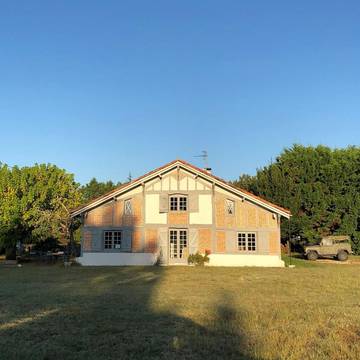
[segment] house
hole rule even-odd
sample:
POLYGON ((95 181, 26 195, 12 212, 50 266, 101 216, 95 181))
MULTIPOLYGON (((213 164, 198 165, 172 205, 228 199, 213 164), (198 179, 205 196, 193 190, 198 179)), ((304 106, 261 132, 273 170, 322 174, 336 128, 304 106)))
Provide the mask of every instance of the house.
POLYGON ((167 265, 187 264, 187 255, 198 252, 203 253, 207 250, 211 253, 209 265, 216 266, 263 266, 280 267, 284 265, 280 255, 280 217, 290 218, 290 211, 285 209, 232 185, 206 171, 181 160, 175 160, 72 211, 72 218, 82 217, 82 232, 81 255, 77 261, 83 265, 152 265, 156 263, 167 265))

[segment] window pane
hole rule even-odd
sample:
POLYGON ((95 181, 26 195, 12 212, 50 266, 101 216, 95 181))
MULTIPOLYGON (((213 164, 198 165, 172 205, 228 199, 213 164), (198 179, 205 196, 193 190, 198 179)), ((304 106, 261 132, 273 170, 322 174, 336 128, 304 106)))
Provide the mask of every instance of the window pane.
POLYGON ((187 248, 187 231, 185 230, 180 230, 179 233, 180 242, 179 247, 179 258, 183 258, 184 253, 184 249, 187 248))
POLYGON ((112 232, 108 231, 105 231, 104 234, 104 248, 107 249, 112 249, 113 246, 112 241, 112 232))
POLYGON ((113 238, 114 248, 116 249, 120 249, 121 247, 121 243, 122 235, 121 231, 114 231, 113 234, 113 238))
POLYGON ((249 233, 247 234, 248 240, 247 238, 248 242, 248 251, 256 251, 256 234, 254 233, 249 233))
POLYGON ((238 233, 238 250, 241 251, 246 251, 246 234, 244 233, 238 233))
POLYGON ((187 209, 187 198, 185 197, 180 197, 179 200, 179 210, 182 211, 186 211, 187 209))
POLYGON ((170 230, 170 258, 176 258, 178 257, 177 248, 177 230, 170 230))
POLYGON ((177 211, 178 209, 178 198, 176 197, 170 197, 170 210, 173 211, 177 211))

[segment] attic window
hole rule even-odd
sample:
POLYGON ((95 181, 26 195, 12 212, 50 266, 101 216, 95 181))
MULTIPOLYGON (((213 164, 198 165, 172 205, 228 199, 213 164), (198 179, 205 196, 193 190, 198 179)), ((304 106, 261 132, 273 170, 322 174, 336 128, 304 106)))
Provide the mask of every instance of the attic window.
POLYGON ((227 199, 226 200, 226 214, 229 215, 234 215, 235 211, 235 202, 233 200, 227 199))
POLYGON ((170 196, 170 211, 187 211, 187 197, 182 195, 180 195, 175 196, 170 196))
POLYGON ((125 200, 124 205, 124 214, 127 215, 132 215, 133 211, 132 210, 132 204, 131 199, 127 199, 129 200, 125 200))

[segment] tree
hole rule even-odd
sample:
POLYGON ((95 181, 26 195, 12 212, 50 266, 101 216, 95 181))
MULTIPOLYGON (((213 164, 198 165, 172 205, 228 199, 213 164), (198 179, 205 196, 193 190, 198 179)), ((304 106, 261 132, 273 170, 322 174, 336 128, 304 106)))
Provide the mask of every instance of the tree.
POLYGON ((81 196, 79 186, 74 180, 73 175, 53 165, 43 165, 19 168, 15 166, 11 169, 3 164, 0 169, 0 191, 2 195, 0 199, 0 245, 8 249, 9 257, 13 256, 15 247, 17 242, 38 242, 52 238, 65 244, 69 239, 70 216, 69 209, 80 205, 81 196))
MULTIPOLYGON (((321 236, 333 234, 346 234, 352 236, 353 250, 360 253, 360 147, 349 147, 345 149, 331 149, 325 146, 309 147, 295 145, 289 149, 285 149, 280 155, 275 162, 257 171, 256 175, 252 177, 243 175, 233 183, 267 199, 290 209, 293 215, 291 222, 291 235, 300 236, 307 242, 317 242, 321 236)), ((282 230, 283 239, 288 237, 288 223, 284 220, 282 230)))
POLYGON ((81 187, 82 199, 83 202, 87 202, 97 197, 101 196, 117 187, 118 186, 122 184, 120 183, 115 184, 111 181, 103 182, 99 182, 95 179, 97 178, 92 178, 89 183, 81 187))

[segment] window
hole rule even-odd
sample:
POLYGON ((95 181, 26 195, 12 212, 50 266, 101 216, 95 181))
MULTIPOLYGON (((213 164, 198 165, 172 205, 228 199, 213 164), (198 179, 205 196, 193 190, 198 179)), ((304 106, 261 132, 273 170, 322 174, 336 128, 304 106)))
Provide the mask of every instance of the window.
POLYGON ((231 200, 227 199, 226 202, 226 211, 227 215, 234 215, 235 211, 235 204, 233 200, 231 200))
POLYGON ((238 250, 241 251, 247 251, 252 252, 256 251, 256 233, 238 233, 238 250))
POLYGON ((185 196, 170 196, 170 211, 187 211, 187 197, 185 196))
POLYGON ((105 231, 104 234, 104 249, 121 249, 122 232, 120 231, 105 231))
POLYGON ((130 198, 129 200, 125 200, 124 205, 124 214, 127 215, 132 215, 132 203, 130 198))

